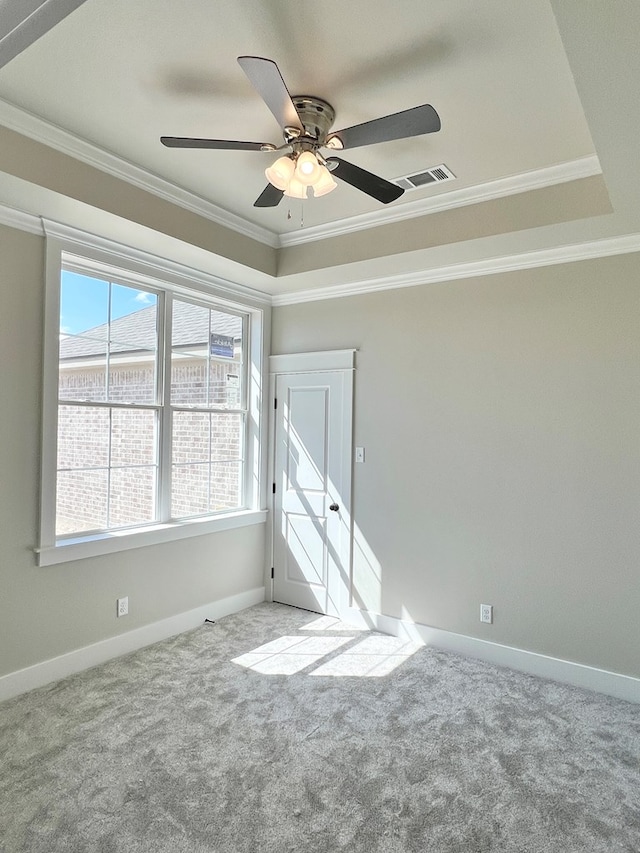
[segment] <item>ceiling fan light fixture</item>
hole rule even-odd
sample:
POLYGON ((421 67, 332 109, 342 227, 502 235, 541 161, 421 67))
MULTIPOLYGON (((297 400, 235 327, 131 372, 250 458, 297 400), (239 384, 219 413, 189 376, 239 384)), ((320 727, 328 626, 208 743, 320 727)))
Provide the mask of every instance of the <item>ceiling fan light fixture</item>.
POLYGON ((320 164, 315 154, 310 151, 303 151, 297 158, 295 170, 295 178, 301 183, 308 186, 315 184, 319 177, 320 173, 320 164))
POLYGON ((288 156, 283 156, 265 170, 265 176, 270 183, 279 190, 286 191, 290 181, 292 179, 296 167, 294 161, 288 156))
POLYGON ((337 183, 333 179, 329 171, 326 167, 321 165, 320 168, 320 174, 313 186, 314 197, 326 195, 337 187, 337 183))
POLYGON ((284 191, 284 195, 288 197, 302 199, 306 199, 308 196, 308 185, 301 183, 295 176, 292 177, 284 191))

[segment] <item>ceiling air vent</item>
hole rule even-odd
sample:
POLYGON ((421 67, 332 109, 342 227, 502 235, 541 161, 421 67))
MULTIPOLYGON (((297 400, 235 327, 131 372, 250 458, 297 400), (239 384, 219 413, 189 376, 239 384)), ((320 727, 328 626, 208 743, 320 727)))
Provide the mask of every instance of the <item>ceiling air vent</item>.
POLYGON ((442 164, 422 172, 401 177, 391 182, 406 190, 410 190, 417 189, 432 183, 439 183, 452 180, 456 177, 448 168, 446 165, 442 164))

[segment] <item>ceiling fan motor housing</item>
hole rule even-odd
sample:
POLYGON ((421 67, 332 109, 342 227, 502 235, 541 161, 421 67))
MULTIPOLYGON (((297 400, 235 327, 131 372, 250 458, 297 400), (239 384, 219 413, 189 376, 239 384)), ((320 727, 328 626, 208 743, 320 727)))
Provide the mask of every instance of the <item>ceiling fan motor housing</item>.
POLYGON ((331 105, 322 99, 311 96, 293 96, 292 100, 300 119, 305 136, 317 141, 319 147, 321 147, 335 119, 335 111, 331 105))

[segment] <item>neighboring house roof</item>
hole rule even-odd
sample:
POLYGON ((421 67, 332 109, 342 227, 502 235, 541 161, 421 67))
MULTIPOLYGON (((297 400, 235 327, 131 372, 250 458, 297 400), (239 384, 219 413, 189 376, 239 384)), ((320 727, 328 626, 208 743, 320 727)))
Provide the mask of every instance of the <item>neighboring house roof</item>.
MULTIPOLYGON (((102 324, 87 330, 78 335, 69 335, 61 338, 59 356, 61 360, 76 359, 104 355, 107 341, 110 337, 110 353, 136 352, 155 349, 157 338, 156 319, 157 315, 156 306, 149 306, 114 320, 111 324, 102 324)), ((239 339, 242 333, 242 317, 211 311, 211 327, 209 327, 209 310, 187 302, 175 301, 173 305, 172 332, 173 347, 184 347, 207 344, 211 332, 239 339)))

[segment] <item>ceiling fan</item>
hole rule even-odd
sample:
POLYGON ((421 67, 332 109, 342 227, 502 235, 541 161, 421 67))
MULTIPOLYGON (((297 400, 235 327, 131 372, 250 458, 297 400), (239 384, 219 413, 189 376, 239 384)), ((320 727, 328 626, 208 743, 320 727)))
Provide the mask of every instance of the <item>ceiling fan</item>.
POLYGON ((280 125, 285 143, 279 146, 269 143, 163 136, 159 140, 167 147, 273 152, 288 149, 286 153, 264 171, 269 183, 254 203, 255 207, 276 207, 283 197, 306 198, 310 186, 316 198, 336 188, 334 176, 385 204, 392 202, 402 195, 403 189, 380 177, 331 154, 325 158, 319 149, 326 149, 330 152, 440 131, 441 121, 432 105, 426 104, 330 133, 336 112, 328 102, 313 96, 291 96, 275 61, 260 57, 240 56, 237 61, 280 125))

